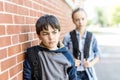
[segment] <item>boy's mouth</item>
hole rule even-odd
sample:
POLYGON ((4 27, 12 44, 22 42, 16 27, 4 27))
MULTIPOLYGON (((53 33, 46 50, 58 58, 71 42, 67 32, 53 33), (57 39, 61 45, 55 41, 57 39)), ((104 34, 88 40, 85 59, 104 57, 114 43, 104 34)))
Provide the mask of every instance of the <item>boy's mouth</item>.
POLYGON ((51 41, 48 43, 52 44, 56 42, 55 41, 51 41))

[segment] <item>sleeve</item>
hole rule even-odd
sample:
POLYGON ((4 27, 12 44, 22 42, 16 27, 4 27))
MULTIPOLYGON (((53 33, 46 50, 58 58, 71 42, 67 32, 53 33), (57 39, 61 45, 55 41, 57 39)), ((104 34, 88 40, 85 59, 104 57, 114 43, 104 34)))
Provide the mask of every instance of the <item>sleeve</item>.
POLYGON ((69 80, 77 80, 77 72, 74 61, 72 55, 71 56, 69 52, 67 53, 65 54, 67 55, 65 55, 70 62, 71 63, 71 67, 69 67, 67 71, 69 76, 69 80))
POLYGON ((100 49, 97 41, 94 35, 93 38, 93 43, 92 48, 96 58, 96 56, 99 56, 100 58, 100 49))
POLYGON ((76 69, 74 65, 72 65, 68 70, 69 80, 77 80, 77 73, 76 69))
POLYGON ((27 57, 23 63, 23 80, 32 80, 31 77, 31 73, 32 75, 31 70, 31 68, 28 60, 27 57))
POLYGON ((63 41, 62 41, 67 50, 71 52, 70 53, 74 54, 73 53, 73 48, 71 38, 69 33, 67 33, 64 38, 63 41))
POLYGON ((63 43, 68 50, 69 48, 68 42, 69 38, 68 32, 64 37, 62 43, 63 41, 63 43))

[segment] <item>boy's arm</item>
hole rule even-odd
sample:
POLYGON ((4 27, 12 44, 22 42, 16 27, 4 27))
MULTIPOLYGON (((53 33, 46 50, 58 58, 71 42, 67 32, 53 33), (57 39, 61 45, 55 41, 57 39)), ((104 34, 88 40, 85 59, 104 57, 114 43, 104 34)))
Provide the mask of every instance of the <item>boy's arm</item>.
POLYGON ((67 72, 68 70, 69 80, 77 80, 77 71, 75 65, 74 59, 70 53, 67 54, 69 55, 68 60, 70 61, 71 65, 70 69, 69 67, 68 69, 67 72))
POLYGON ((75 66, 74 65, 68 69, 69 80, 77 80, 77 72, 75 66))
POLYGON ((25 59, 24 63, 23 64, 23 80, 32 80, 31 77, 31 69, 30 65, 28 61, 28 59, 25 59))

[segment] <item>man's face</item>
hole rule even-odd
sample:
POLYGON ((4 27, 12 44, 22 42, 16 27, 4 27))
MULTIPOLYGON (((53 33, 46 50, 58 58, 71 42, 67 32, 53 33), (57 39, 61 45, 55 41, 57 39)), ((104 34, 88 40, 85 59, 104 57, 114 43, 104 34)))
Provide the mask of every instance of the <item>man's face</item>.
POLYGON ((77 29, 85 28, 85 27, 87 23, 87 17, 84 11, 79 11, 75 13, 74 13, 73 17, 73 21, 76 26, 77 29))
POLYGON ((41 31, 39 37, 42 42, 44 46, 45 47, 51 50, 55 50, 57 48, 58 40, 59 42, 60 32, 59 33, 58 29, 53 29, 49 24, 48 29, 48 30, 43 29, 43 31, 41 31))

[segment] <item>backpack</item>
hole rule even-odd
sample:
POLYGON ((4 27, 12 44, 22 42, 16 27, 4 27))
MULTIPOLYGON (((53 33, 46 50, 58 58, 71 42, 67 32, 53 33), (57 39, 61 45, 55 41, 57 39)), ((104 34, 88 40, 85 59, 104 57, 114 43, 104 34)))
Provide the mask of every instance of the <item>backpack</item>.
MULTIPOLYGON (((80 52, 79 47, 78 43, 79 45, 78 40, 76 35, 76 31, 74 30, 70 32, 70 34, 73 46, 73 54, 76 59, 79 59, 77 58, 81 59, 81 50, 80 52)), ((89 50, 92 36, 92 33, 87 31, 86 39, 85 39, 84 52, 84 57, 86 60, 89 56, 89 50)))
POLYGON ((26 56, 28 59, 29 60, 32 71, 32 80, 42 80, 42 69, 40 63, 39 56, 38 58, 38 53, 39 49, 38 51, 38 46, 34 46, 32 47, 27 49, 26 56))

